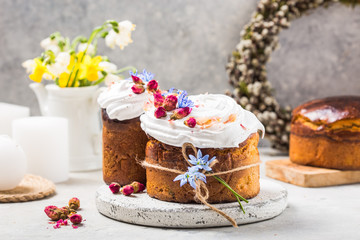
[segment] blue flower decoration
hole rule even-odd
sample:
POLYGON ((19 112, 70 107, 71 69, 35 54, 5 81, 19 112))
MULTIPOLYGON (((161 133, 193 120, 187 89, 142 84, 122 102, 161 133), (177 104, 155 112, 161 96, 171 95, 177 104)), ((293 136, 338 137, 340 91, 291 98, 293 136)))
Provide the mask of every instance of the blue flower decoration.
POLYGON ((209 164, 213 162, 216 158, 215 156, 209 160, 209 155, 207 155, 203 156, 201 151, 199 148, 197 155, 197 159, 194 155, 189 155, 189 163, 193 165, 192 167, 188 167, 188 171, 185 173, 177 176, 173 181, 177 181, 180 180, 180 186, 181 188, 184 184, 189 183, 195 190, 196 188, 196 180, 200 180, 206 183, 206 177, 203 173, 199 172, 200 170, 211 171, 212 171, 211 167, 209 167, 209 164))
POLYGON ((188 167, 188 171, 185 173, 177 176, 173 181, 179 181, 180 179, 180 186, 181 188, 184 184, 189 183, 192 188, 196 189, 196 181, 199 180, 200 180, 206 183, 206 176, 202 173, 200 173, 198 168, 195 166, 191 166, 193 167, 188 167))
POLYGON ((161 94, 163 97, 167 97, 166 96, 173 93, 175 89, 174 87, 173 87, 168 90, 168 91, 161 94))
POLYGON ((190 108, 194 107, 194 105, 193 101, 192 101, 188 98, 187 93, 186 91, 179 90, 178 93, 179 94, 178 99, 178 107, 181 108, 189 107, 190 108))
POLYGON ((135 73, 131 71, 128 73, 131 75, 138 77, 143 81, 145 82, 149 82, 149 81, 154 79, 154 74, 150 72, 147 72, 145 68, 142 73, 138 73, 137 70, 135 73))
POLYGON ((195 156, 191 155, 188 156, 190 157, 189 162, 200 170, 202 169, 206 171, 212 171, 212 168, 208 166, 210 165, 208 164, 212 163, 216 158, 217 157, 214 157, 209 160, 209 155, 202 156, 202 153, 200 149, 199 148, 197 155, 197 159, 195 156))

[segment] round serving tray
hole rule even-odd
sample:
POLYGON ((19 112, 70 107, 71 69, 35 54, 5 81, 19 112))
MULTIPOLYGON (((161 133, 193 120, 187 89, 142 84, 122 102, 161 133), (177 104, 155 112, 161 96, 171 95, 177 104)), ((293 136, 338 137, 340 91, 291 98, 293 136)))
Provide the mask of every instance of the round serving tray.
MULTIPOLYGON (((146 193, 134 194, 130 196, 126 196, 119 194, 112 194, 107 185, 104 185, 97 190, 96 195, 96 205, 99 212, 106 216, 116 220, 135 224, 158 227, 179 228, 197 228, 227 226, 231 226, 231 223, 217 213, 205 206, 200 204, 184 204, 161 201, 156 199, 150 198, 146 193)), ((273 218, 281 214, 285 209, 287 205, 287 190, 278 184, 267 180, 260 180, 261 188, 260 193, 254 198, 249 200, 249 203, 243 203, 246 214, 242 213, 237 202, 222 204, 214 204, 215 207, 225 212, 236 221, 239 225, 257 222, 273 218)))

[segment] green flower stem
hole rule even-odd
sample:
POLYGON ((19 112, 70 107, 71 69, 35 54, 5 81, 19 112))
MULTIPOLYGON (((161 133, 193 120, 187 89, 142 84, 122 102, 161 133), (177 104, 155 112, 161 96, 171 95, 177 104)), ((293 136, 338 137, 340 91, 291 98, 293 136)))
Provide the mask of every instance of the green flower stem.
POLYGON ((133 72, 136 71, 136 68, 132 66, 127 66, 125 67, 120 69, 115 72, 114 73, 114 74, 118 74, 128 70, 132 70, 133 72))
POLYGON ((248 200, 247 200, 240 195, 236 192, 221 178, 215 175, 216 176, 212 176, 226 187, 236 196, 247 203, 248 203, 248 200))
POLYGON ((235 195, 236 198, 238 202, 243 213, 245 213, 245 211, 241 203, 241 201, 237 195, 235 195))

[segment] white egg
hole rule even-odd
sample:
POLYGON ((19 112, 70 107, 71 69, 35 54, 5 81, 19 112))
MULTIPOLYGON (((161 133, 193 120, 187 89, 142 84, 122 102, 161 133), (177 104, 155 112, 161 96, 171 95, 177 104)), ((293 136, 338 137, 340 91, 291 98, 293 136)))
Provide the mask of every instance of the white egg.
POLYGON ((9 136, 5 135, 0 135, 0 191, 9 190, 14 188, 20 183, 24 176, 26 172, 27 168, 27 161, 26 156, 24 152, 21 147, 12 140, 9 136))

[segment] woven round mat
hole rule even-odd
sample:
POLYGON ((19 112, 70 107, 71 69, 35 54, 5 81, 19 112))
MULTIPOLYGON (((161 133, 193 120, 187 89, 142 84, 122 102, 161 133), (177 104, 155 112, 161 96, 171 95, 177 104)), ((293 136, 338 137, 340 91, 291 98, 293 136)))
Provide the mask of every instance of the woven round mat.
POLYGON ((54 183, 42 177, 33 175, 27 174, 16 188, 12 189, 13 190, 0 191, 0 202, 2 203, 19 202, 23 202, 37 200, 46 197, 55 193, 55 187, 54 183))

